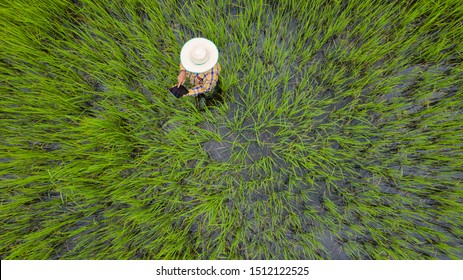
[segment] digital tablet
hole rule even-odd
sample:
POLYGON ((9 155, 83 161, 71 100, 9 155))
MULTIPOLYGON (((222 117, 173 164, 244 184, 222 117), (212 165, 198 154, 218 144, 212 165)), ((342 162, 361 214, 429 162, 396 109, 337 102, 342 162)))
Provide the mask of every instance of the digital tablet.
POLYGON ((170 92, 177 98, 179 98, 188 93, 188 89, 186 88, 182 85, 180 85, 180 87, 175 86, 169 89, 170 92))

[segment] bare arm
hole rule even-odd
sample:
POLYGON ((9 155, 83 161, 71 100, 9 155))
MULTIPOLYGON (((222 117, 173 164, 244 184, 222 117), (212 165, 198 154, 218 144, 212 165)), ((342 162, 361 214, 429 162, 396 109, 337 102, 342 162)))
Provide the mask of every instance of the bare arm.
POLYGON ((177 87, 180 87, 178 86, 183 85, 186 80, 186 71, 182 65, 180 63, 180 71, 177 78, 177 87))

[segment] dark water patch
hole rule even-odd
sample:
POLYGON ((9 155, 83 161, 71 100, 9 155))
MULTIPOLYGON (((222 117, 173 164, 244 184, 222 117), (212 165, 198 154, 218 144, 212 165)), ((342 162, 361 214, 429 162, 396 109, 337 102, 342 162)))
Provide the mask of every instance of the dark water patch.
POLYGON ((36 141, 29 141, 29 148, 30 146, 32 150, 43 150, 47 152, 51 152, 53 151, 60 150, 61 148, 61 143, 47 143, 36 141))
POLYGON ((323 201, 320 193, 310 192, 309 195, 309 200, 307 200, 303 201, 302 206, 306 209, 312 211, 317 211, 315 212, 319 215, 324 215, 325 211, 325 209, 322 203, 323 201))
POLYGON ((271 137, 275 137, 275 135, 279 130, 280 128, 276 126, 266 126, 263 133, 267 132, 270 136, 271 137))
POLYGON ((463 170, 458 172, 453 173, 450 175, 452 179, 460 181, 463 181, 463 170))
POLYGON ((80 8, 84 7, 83 6, 82 2, 79 0, 72 0, 72 3, 76 6, 80 8))
POLYGON ((458 93, 460 89, 460 87, 456 85, 448 87, 442 89, 446 94, 446 98, 452 97, 458 93))
POLYGON ((198 222, 196 221, 194 222, 190 225, 188 232, 189 231, 191 233, 197 232, 198 230, 198 222))
POLYGON ((415 114, 424 110, 426 108, 421 104, 411 104, 411 105, 404 107, 405 113, 408 114, 415 114))
POLYGON ((341 244, 342 244, 338 239, 333 236, 330 232, 325 230, 325 231, 321 232, 317 232, 316 236, 318 241, 322 243, 325 249, 328 253, 327 259, 338 260, 345 260, 350 259, 341 244))
POLYGON ((262 192, 257 191, 253 191, 250 196, 253 201, 268 201, 269 197, 268 195, 262 192))
POLYGON ((204 145, 204 148, 211 158, 218 161, 223 162, 228 162, 232 154, 232 147, 231 143, 225 141, 223 142, 218 142, 214 140, 211 140, 204 145))
POLYGON ((205 122, 204 122, 200 124, 199 125, 200 128, 207 130, 214 133, 217 132, 217 127, 212 123, 208 121, 207 121, 205 122))
POLYGON ((130 176, 138 171, 138 169, 134 168, 128 168, 130 169, 125 169, 121 171, 120 172, 120 176, 125 179, 126 178, 130 177, 130 176))
POLYGON ((132 149, 130 153, 130 158, 133 160, 139 157, 144 154, 145 151, 149 149, 149 147, 145 145, 134 144, 134 146, 132 146, 132 149))
POLYGON ((75 71, 88 86, 94 90, 98 92, 104 92, 108 91, 107 87, 104 84, 104 83, 97 78, 90 74, 86 72, 81 70, 75 69, 75 71))
POLYGON ((230 108, 228 113, 227 114, 227 118, 233 123, 237 122, 239 118, 239 117, 242 113, 242 106, 241 106, 234 102, 230 102, 229 104, 230 108))
POLYGON ((240 131, 236 140, 240 141, 242 143, 246 143, 254 141, 256 141, 256 133, 250 129, 245 129, 241 131, 240 131))
POLYGON ((177 127, 174 123, 170 122, 163 122, 161 121, 160 125, 162 125, 162 131, 166 132, 167 133, 172 130, 175 130, 177 127))
POLYGON ((143 94, 150 103, 155 103, 155 101, 153 97, 153 94, 144 84, 137 81, 134 81, 133 86, 131 86, 129 87, 131 91, 137 91, 143 94))
POLYGON ((104 216, 102 212, 104 210, 98 210, 88 215, 86 214, 88 213, 80 212, 77 214, 77 218, 73 224, 67 229, 67 232, 70 232, 84 228, 87 228, 69 240, 70 241, 76 240, 80 238, 97 230, 100 225, 102 225, 102 223, 98 223, 104 220, 104 216), (95 225, 99 225, 96 228, 95 225))
POLYGON ((332 88, 328 88, 322 92, 321 93, 320 97, 324 100, 333 100, 335 98, 336 94, 336 93, 332 88))
POLYGON ((401 81, 394 86, 393 91, 403 93, 400 95, 405 96, 413 94, 413 91, 412 93, 408 93, 418 82, 418 81, 422 79, 422 69, 421 65, 415 65, 398 72, 395 76, 398 77, 402 77, 401 81))
MULTIPOLYGON (((313 117, 314 124, 315 123, 320 124, 324 124, 328 123, 330 114, 326 112, 327 113, 320 114, 313 117)), ((324 132, 324 130, 320 130, 320 132, 324 132)))
MULTIPOLYGON (((264 53, 263 44, 267 36, 266 35, 266 31, 267 30, 263 29, 259 31, 259 34, 257 38, 257 42, 256 46, 257 54, 260 60, 264 62, 263 63, 267 64, 268 62, 264 56, 264 53)), ((268 73, 266 75, 270 74, 272 73, 268 73)))
POLYGON ((182 32, 180 29, 174 29, 176 28, 172 29, 171 29, 178 43, 178 45, 183 45, 185 42, 183 40, 181 35, 179 35, 183 33, 182 32))
POLYGON ((267 147, 263 146, 265 147, 259 146, 256 142, 252 141, 254 142, 250 142, 247 148, 247 155, 246 160, 245 160, 247 164, 250 164, 264 157, 269 155, 269 151, 267 147))
POLYGON ((391 91, 393 92, 385 93, 383 94, 378 96, 377 103, 381 103, 383 101, 391 101, 391 99, 396 98, 400 96, 398 92, 396 91, 391 91))
POLYGON ((131 207, 131 205, 127 203, 112 201, 107 202, 103 203, 104 207, 106 207, 106 210, 110 209, 109 210, 117 212, 117 211, 130 209, 131 207))
POLYGON ((423 169, 422 167, 418 166, 400 166, 400 169, 403 175, 403 176, 407 177, 412 176, 419 176, 426 177, 429 173, 428 168, 423 169))
POLYGON ((272 166, 272 172, 274 172, 276 180, 277 180, 275 186, 274 184, 275 190, 287 189, 289 182, 289 180, 290 172, 288 171, 290 166, 284 159, 278 156, 275 156, 272 152, 272 158, 274 162, 272 166))
POLYGON ((100 114, 98 112, 104 111, 105 109, 99 105, 98 101, 99 99, 95 94, 92 98, 82 103, 83 109, 82 107, 82 111, 84 111, 90 116, 96 117, 96 116, 100 114))
POLYGON ((279 141, 278 137, 275 137, 274 134, 269 131, 265 131, 259 134, 261 135, 258 136, 260 143, 261 141, 264 145, 268 145, 270 146, 274 144, 277 144, 279 141))
POLYGON ((425 73, 433 75, 439 75, 446 76, 451 74, 451 70, 457 65, 443 64, 435 64, 437 65, 432 65, 425 68, 425 73))
POLYGON ((303 211, 305 212, 298 213, 298 217, 301 223, 301 231, 304 233, 310 233, 317 229, 320 226, 314 221, 313 217, 310 217, 307 213, 307 211, 303 211))
POLYGON ((428 107, 430 106, 434 106, 443 101, 443 99, 448 97, 448 93, 447 93, 443 91, 435 91, 437 92, 433 92, 432 95, 420 101, 424 104, 422 105, 428 107))
POLYGON ((250 181, 253 179, 250 170, 249 171, 248 166, 243 164, 241 168, 237 173, 238 177, 237 179, 239 180, 239 184, 242 185, 246 182, 250 181))
POLYGON ((234 90, 233 93, 233 97, 236 104, 240 107, 247 107, 246 104, 246 100, 242 93, 241 94, 238 90, 234 90))
POLYGON ((105 5, 104 8, 104 9, 108 15, 110 15, 111 18, 116 19, 121 22, 125 21, 124 20, 124 18, 120 15, 124 14, 119 11, 111 9, 110 7, 105 5))
POLYGON ((333 103, 327 106, 325 110, 325 111, 330 112, 334 112, 343 108, 348 104, 354 99, 352 96, 349 96, 344 98, 338 102, 333 103))
POLYGON ((252 131, 252 130, 255 126, 256 122, 255 124, 255 118, 251 117, 245 117, 244 122, 243 120, 242 128, 248 130, 248 131, 252 131))
POLYGON ((135 12, 138 17, 142 20, 147 21, 151 21, 151 19, 146 11, 145 5, 144 7, 143 4, 139 2, 137 2, 135 6, 135 12))
POLYGON ((253 208, 254 207, 250 207, 247 211, 244 212, 244 217, 247 221, 251 221, 255 219, 255 212, 253 208))
POLYGON ((322 49, 321 49, 316 52, 312 61, 312 63, 324 63, 326 60, 325 51, 322 49))
POLYGON ((411 66, 398 72, 397 75, 400 76, 406 76, 410 74, 416 75, 418 73, 422 70, 421 65, 414 65, 412 66, 411 66))
POLYGON ((108 91, 108 88, 101 82, 97 80, 93 83, 93 87, 95 91, 100 92, 104 92, 108 91))
POLYGON ((231 4, 228 8, 228 14, 231 16, 236 16, 240 14, 240 9, 242 8, 241 6, 237 4, 231 3, 231 4))
MULTIPOLYGON (((454 243, 456 244, 452 247, 456 248, 455 253, 456 256, 458 260, 462 260, 463 258, 463 243, 462 238, 460 238, 454 243)), ((440 256, 444 254, 443 252, 442 254, 436 257, 440 259, 440 256)))
POLYGON ((190 202, 190 201, 194 200, 194 198, 190 196, 186 195, 182 197, 182 201, 186 202, 190 202))
POLYGON ((381 192, 385 194, 389 194, 394 195, 399 194, 399 190, 394 187, 386 182, 382 181, 376 185, 379 187, 380 191, 381 192))
POLYGON ((236 139, 236 137, 230 128, 226 127, 228 126, 219 125, 216 129, 223 138, 228 141, 233 142, 234 139, 236 139))
POLYGON ((47 202, 49 202, 55 200, 62 200, 61 193, 56 191, 51 190, 49 191, 43 192, 38 194, 40 201, 47 202))

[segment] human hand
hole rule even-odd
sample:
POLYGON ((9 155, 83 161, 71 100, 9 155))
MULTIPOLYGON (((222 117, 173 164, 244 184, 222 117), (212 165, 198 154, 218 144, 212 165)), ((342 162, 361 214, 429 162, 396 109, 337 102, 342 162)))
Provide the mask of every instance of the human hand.
POLYGON ((182 96, 183 97, 190 96, 191 94, 191 90, 189 90, 187 91, 189 92, 182 96))
POLYGON ((186 72, 184 71, 180 71, 180 72, 177 78, 178 84, 177 83, 177 88, 181 86, 179 85, 183 85, 183 84, 186 80, 186 72))

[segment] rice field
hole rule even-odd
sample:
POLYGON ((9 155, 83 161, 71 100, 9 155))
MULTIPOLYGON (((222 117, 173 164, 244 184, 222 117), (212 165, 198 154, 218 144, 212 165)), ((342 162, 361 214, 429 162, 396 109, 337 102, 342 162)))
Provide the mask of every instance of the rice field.
POLYGON ((463 6, 460 0, 377 1, 373 0, 253 1, 107 0, 2 0, 0 4, 0 257, 6 259, 463 259, 463 6), (222 94, 201 111, 196 108, 194 98, 176 99, 166 91, 177 82, 181 46, 192 37, 205 37, 216 43, 220 53, 222 94))

